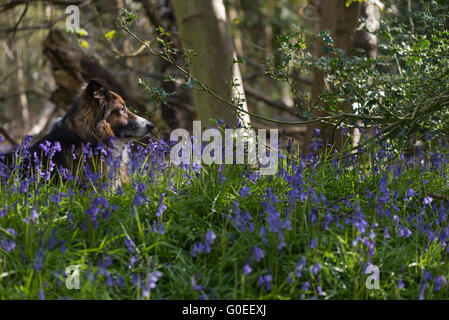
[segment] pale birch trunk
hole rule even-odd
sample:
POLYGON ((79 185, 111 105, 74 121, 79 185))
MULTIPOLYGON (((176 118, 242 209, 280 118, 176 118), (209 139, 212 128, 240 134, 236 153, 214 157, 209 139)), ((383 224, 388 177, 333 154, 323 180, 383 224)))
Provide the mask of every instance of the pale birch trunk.
MULTIPOLYGON (((236 55, 231 37, 224 4, 222 0, 205 1, 201 0, 174 0, 172 1, 184 51, 191 49, 196 53, 202 55, 193 58, 193 64, 190 69, 193 76, 204 84, 211 90, 220 96, 228 100, 239 98, 242 109, 248 110, 246 102, 242 79, 238 64, 233 64, 233 59, 236 59, 236 55), (231 88, 233 82, 240 85, 231 88)), ((237 117, 243 125, 249 125, 250 119, 246 113, 236 111, 205 92, 195 90, 194 99, 197 116, 205 125, 209 124, 209 120, 219 118, 232 126, 237 125, 237 117)))

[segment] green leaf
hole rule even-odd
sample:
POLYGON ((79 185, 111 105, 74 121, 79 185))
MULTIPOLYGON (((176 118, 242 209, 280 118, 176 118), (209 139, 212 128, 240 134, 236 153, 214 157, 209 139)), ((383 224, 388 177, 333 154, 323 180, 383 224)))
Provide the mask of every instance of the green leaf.
POLYGON ((423 49, 427 49, 429 48, 431 43, 430 42, 429 40, 425 39, 420 41, 416 44, 421 48, 423 49))
POLYGON ((233 64, 237 63, 241 64, 245 64, 247 62, 242 58, 241 57, 239 58, 236 60, 237 59, 233 59, 233 64))

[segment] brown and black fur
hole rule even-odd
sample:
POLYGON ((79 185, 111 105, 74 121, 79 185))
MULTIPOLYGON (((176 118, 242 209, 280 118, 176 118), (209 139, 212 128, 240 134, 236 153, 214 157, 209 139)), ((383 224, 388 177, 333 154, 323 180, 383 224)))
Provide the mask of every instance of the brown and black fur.
MULTIPOLYGON (((83 89, 68 112, 62 119, 55 123, 50 132, 36 142, 29 148, 30 156, 33 156, 35 152, 43 164, 48 162, 39 145, 47 141, 53 143, 57 141, 61 144, 61 152, 56 152, 52 159, 57 167, 61 166, 72 171, 72 174, 80 176, 80 168, 79 164, 82 154, 82 146, 89 143, 94 147, 101 143, 105 146, 110 146, 113 137, 118 138, 119 142, 126 143, 129 139, 142 137, 149 133, 153 126, 150 122, 134 114, 127 109, 125 102, 121 97, 97 81, 91 80, 83 89), (77 159, 74 162, 72 157, 73 149, 77 159)), ((13 163, 14 159, 14 152, 3 155, 7 164, 13 163)), ((33 160, 28 157, 28 161, 33 160)))

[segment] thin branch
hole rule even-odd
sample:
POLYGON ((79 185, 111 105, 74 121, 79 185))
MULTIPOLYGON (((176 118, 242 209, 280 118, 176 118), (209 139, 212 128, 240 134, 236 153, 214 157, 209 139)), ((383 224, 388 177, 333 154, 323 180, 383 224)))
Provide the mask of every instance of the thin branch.
POLYGON ((21 22, 26 14, 26 13, 28 10, 29 4, 29 0, 27 0, 26 3, 25 7, 22 13, 14 27, 13 32, 13 36, 17 30, 18 27, 21 22))
POLYGON ((167 102, 175 106, 188 112, 193 115, 197 114, 193 107, 189 104, 182 101, 176 98, 172 97, 168 97, 167 100, 167 102))
POLYGON ((244 89, 247 94, 252 97, 258 100, 262 101, 268 105, 274 107, 279 110, 287 112, 297 116, 299 116, 298 112, 295 111, 294 108, 290 107, 283 103, 279 101, 274 100, 253 88, 246 85, 245 85, 244 89))
POLYGON ((13 145, 18 145, 18 144, 8 133, 4 128, 0 126, 0 134, 13 145))
POLYGON ((20 67, 16 67, 15 69, 4 76, 0 81, 0 83, 4 83, 5 79, 6 81, 7 79, 21 68, 23 67, 21 65, 20 67))
MULTIPOLYGON (((235 105, 208 88, 207 86, 197 79, 194 79, 195 83, 199 86, 201 90, 206 92, 217 99, 219 101, 238 111, 245 113, 255 118, 261 119, 269 122, 286 125, 302 125, 330 120, 337 120, 344 117, 359 119, 382 121, 388 120, 380 116, 366 116, 348 113, 343 112, 335 115, 320 117, 308 120, 291 122, 289 121, 283 121, 269 118, 250 112, 240 107, 235 105)), ((160 52, 154 51, 149 45, 130 30, 126 21, 121 16, 120 20, 119 27, 129 34, 137 41, 146 47, 151 54, 159 57, 172 64, 185 75, 189 77, 192 77, 189 71, 180 66, 169 57, 160 52)))
POLYGON ((286 135, 293 136, 293 137, 297 135, 302 135, 306 132, 307 128, 305 126, 297 127, 286 128, 280 127, 270 126, 256 122, 251 123, 253 124, 254 129, 265 129, 269 130, 272 129, 276 129, 282 131, 284 131, 286 135))
MULTIPOLYGON (((18 28, 17 29, 17 25, 14 27, 8 27, 0 28, 0 32, 9 33, 9 32, 26 31, 32 30, 47 29, 52 29, 56 23, 64 19, 70 15, 70 13, 65 13, 59 17, 54 20, 50 21, 49 20, 46 24, 31 26, 26 26, 18 28)), ((73 3, 66 3, 67 5, 72 4, 78 4, 80 8, 81 7, 82 7, 89 4, 92 0, 86 0, 82 1, 73 1, 73 3)), ((61 3, 61 4, 66 2, 63 1, 50 1, 55 4, 61 3)), ((28 0, 31 1, 40 1, 38 0, 28 0)), ((20 3, 18 4, 22 4, 23 1, 19 1, 20 3)), ((2 13, 2 11, 0 8, 0 13, 2 13)))
MULTIPOLYGON (((263 74, 266 70, 263 65, 260 64, 246 57, 240 56, 238 56, 239 60, 240 58, 245 60, 246 64, 258 70, 262 71, 263 74)), ((288 75, 290 79, 291 78, 296 80, 302 83, 310 86, 313 85, 313 80, 297 76, 296 74, 292 73, 291 73, 288 75)))
MULTIPOLYGON (((52 4, 59 5, 66 5, 64 6, 73 5, 79 5, 83 3, 83 1, 81 0, 29 0, 29 2, 51 2, 52 4)), ((0 13, 3 13, 16 7, 16 6, 23 5, 23 4, 28 1, 20 0, 14 0, 2 5, 0 5, 0 13)))

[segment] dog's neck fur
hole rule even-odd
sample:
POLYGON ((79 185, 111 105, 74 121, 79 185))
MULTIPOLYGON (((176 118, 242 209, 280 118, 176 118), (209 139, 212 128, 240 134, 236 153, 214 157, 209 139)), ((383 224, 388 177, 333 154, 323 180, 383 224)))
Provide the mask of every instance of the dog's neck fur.
POLYGON ((128 161, 127 143, 121 141, 121 140, 118 139, 113 142, 113 158, 114 160, 120 158, 118 157, 122 156, 122 162, 128 161))

